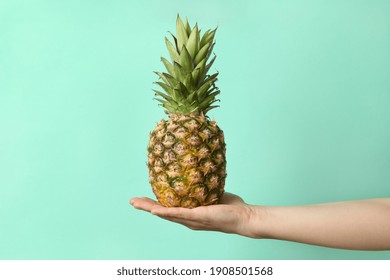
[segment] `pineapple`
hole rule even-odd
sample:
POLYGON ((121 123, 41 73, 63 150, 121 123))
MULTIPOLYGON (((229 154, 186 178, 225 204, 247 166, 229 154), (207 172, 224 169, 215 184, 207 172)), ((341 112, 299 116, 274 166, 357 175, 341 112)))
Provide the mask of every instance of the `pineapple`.
POLYGON ((165 41, 171 60, 161 58, 167 72, 154 72, 161 78, 156 83, 163 91, 154 90, 156 99, 165 110, 168 115, 168 120, 162 119, 150 134, 150 139, 148 147, 148 165, 150 182, 153 191, 160 204, 169 207, 180 207, 193 208, 198 206, 216 204, 224 192, 226 173, 226 166, 224 134, 215 121, 211 121, 206 115, 208 111, 216 107, 215 102, 220 101, 215 98, 220 92, 215 84, 218 73, 210 75, 208 71, 215 60, 215 54, 208 63, 213 48, 216 29, 206 31, 202 37, 196 23, 192 29, 187 19, 183 21, 177 15, 176 26, 177 36, 172 35, 173 45, 165 36, 165 41))

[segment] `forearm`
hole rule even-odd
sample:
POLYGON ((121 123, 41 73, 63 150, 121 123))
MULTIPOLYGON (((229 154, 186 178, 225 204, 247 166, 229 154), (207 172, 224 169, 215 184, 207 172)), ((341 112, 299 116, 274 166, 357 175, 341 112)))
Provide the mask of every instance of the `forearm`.
POLYGON ((293 241, 323 246, 339 248, 365 250, 390 250, 390 199, 371 199, 373 200, 355 201, 301 206, 283 207, 266 207, 252 206, 253 215, 249 222, 249 236, 257 238, 269 238, 293 241))

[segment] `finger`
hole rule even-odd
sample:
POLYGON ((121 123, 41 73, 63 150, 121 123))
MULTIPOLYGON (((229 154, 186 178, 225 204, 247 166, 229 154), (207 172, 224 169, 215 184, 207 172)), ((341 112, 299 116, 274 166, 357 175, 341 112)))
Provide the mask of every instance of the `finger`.
POLYGON ((130 204, 135 208, 141 210, 147 211, 150 212, 153 207, 157 205, 157 206, 159 205, 158 202, 146 197, 141 197, 143 198, 134 198, 130 200, 130 204))
POLYGON ((166 218, 172 218, 184 220, 192 220, 194 216, 193 213, 197 209, 190 209, 178 207, 164 207, 160 205, 156 205, 151 209, 151 213, 158 216, 166 218))
POLYGON ((136 197, 134 198, 133 198, 128 202, 132 205, 134 205, 134 203, 138 203, 142 201, 144 202, 149 201, 147 202, 155 201, 147 197, 136 197))
POLYGON ((198 230, 202 229, 204 230, 208 230, 208 228, 207 228, 200 223, 196 221, 192 221, 190 220, 178 218, 172 217, 161 216, 157 215, 159 217, 165 220, 179 224, 180 224, 189 228, 193 230, 198 230))

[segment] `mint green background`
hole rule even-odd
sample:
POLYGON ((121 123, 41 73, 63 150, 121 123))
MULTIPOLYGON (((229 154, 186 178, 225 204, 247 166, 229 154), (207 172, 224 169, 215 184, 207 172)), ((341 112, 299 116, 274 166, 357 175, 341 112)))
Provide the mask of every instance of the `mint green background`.
POLYGON ((147 176, 146 153, 148 134, 164 115, 153 99, 152 83, 156 78, 152 71, 163 70, 159 55, 167 55, 163 39, 168 30, 173 30, 177 13, 199 23, 203 30, 219 26, 215 51, 218 57, 213 69, 220 71, 221 107, 212 111, 209 116, 217 119, 227 138, 228 175, 226 190, 241 195, 248 203, 270 205, 292 205, 390 196, 390 1, 328 1, 129 1, 121 0, 97 1, 1 0, 0 5, 0 259, 390 259, 390 252, 371 252, 338 250, 274 240, 256 240, 243 237, 211 232, 196 232, 133 209, 127 204, 130 197, 152 195, 147 176))

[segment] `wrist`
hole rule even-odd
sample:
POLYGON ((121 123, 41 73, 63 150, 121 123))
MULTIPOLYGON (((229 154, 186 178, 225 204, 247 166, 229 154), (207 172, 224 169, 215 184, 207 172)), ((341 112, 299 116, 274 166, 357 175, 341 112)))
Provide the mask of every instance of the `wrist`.
POLYGON ((267 207, 263 206, 244 205, 242 211, 242 217, 240 226, 238 234, 253 238, 268 238, 267 227, 267 220, 268 212, 267 207))

